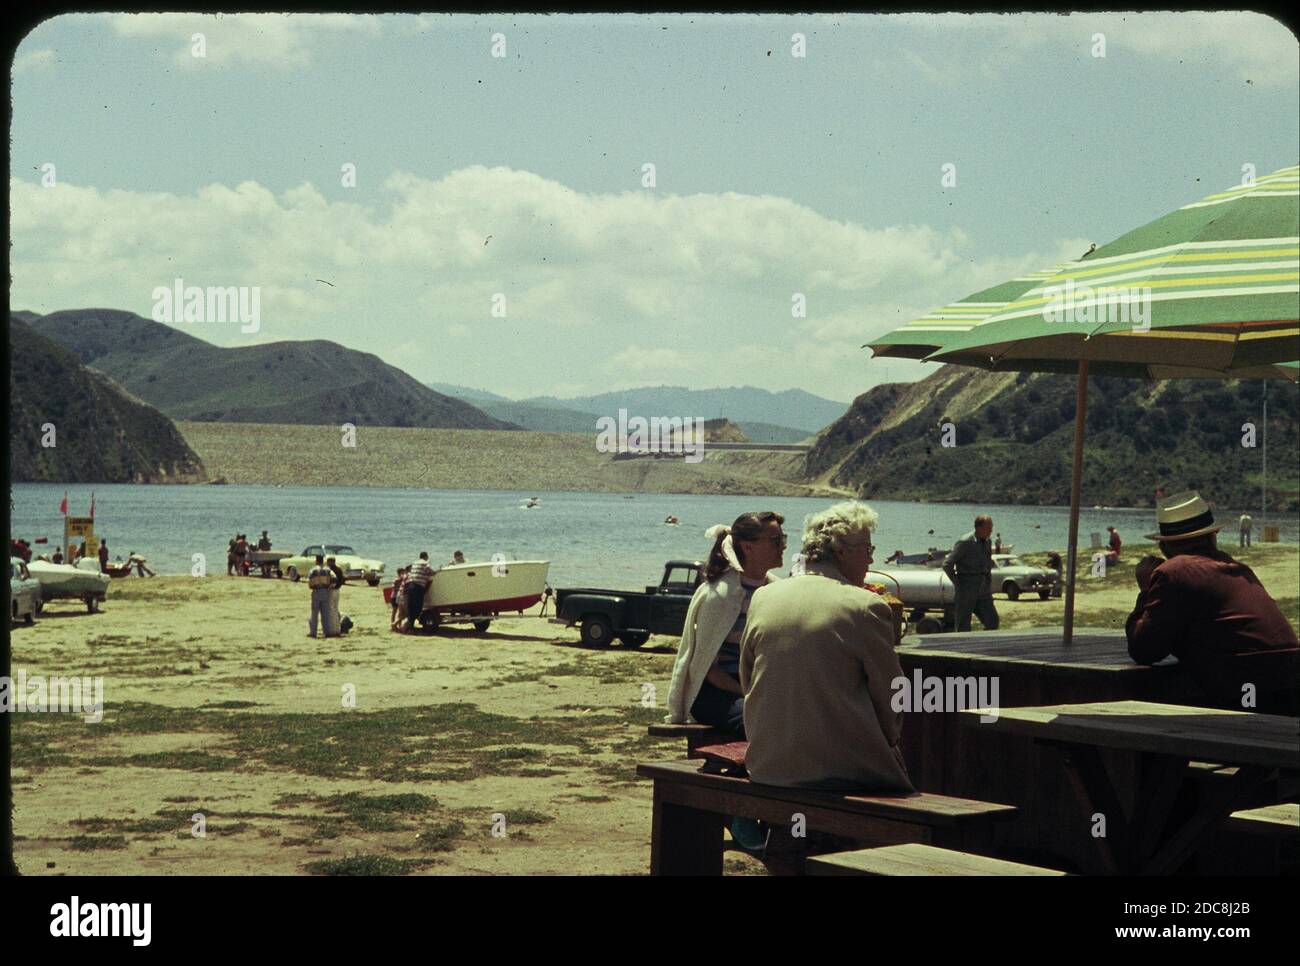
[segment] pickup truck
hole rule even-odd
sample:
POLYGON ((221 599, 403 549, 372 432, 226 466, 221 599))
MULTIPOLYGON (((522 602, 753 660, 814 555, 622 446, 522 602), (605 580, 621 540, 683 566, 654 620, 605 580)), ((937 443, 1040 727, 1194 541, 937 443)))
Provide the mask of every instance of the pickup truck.
POLYGON ((582 642, 590 646, 607 646, 615 637, 627 647, 641 647, 653 633, 680 637, 683 630, 687 608, 702 578, 703 563, 699 561, 674 560, 666 562, 660 584, 647 586, 644 592, 585 588, 557 589, 555 597, 556 617, 551 622, 569 626, 579 625, 582 642))

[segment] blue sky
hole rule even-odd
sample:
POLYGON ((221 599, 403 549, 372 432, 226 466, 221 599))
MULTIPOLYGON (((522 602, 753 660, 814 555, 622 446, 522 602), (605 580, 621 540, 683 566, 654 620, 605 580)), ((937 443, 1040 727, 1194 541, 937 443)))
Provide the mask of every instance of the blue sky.
POLYGON ((1233 13, 1045 16, 330 16, 67 15, 41 24, 22 44, 13 63, 13 306, 39 312, 100 305, 150 314, 154 287, 172 284, 259 286, 263 318, 256 334, 232 324, 196 323, 188 331, 222 345, 319 337, 375 353, 422 379, 458 382, 513 396, 579 393, 646 384, 795 386, 845 401, 876 383, 925 375, 921 364, 871 360, 861 343, 935 306, 1016 274, 1075 256, 1192 199, 1239 182, 1245 163, 1266 174, 1300 156, 1300 76, 1296 38, 1262 15, 1233 13), (791 316, 794 292, 807 296, 807 318, 791 316), (806 57, 791 56, 793 33, 806 36, 806 57), (341 184, 342 165, 356 165, 356 187, 341 184), (943 164, 956 165, 956 186, 941 185, 943 164), (192 56, 193 33, 204 34, 206 57, 192 56), (642 186, 643 164, 655 164, 656 186, 642 186), (504 35, 506 57, 492 57, 493 34, 504 35), (505 295, 505 318, 490 314, 496 294, 505 295), (1105 57, 1093 56, 1096 34, 1105 35, 1105 57), (41 185, 47 163, 55 166, 55 185, 41 185))

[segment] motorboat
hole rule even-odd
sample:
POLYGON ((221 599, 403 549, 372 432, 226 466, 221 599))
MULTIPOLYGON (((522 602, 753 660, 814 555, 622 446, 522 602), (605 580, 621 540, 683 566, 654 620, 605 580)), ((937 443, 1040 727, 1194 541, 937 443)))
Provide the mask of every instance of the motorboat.
POLYGON ((89 611, 95 612, 99 603, 105 600, 111 578, 108 574, 100 572, 98 560, 82 560, 77 565, 57 564, 39 560, 34 560, 28 564, 29 573, 41 584, 41 603, 53 599, 79 599, 85 602, 89 611))
MULTIPOLYGON (((496 561, 447 565, 436 571, 425 597, 421 622, 431 627, 443 623, 470 621, 478 630, 485 630, 493 617, 505 612, 521 612, 541 601, 548 589, 547 580, 549 561, 496 561)), ((392 589, 391 585, 384 588, 385 600, 390 602, 392 589)))

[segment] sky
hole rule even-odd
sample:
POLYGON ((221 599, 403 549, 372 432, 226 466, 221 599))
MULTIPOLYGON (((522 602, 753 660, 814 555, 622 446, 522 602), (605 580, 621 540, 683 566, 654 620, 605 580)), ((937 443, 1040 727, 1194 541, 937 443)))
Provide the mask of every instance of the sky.
POLYGON ((1197 198, 1239 183, 1248 164, 1264 175, 1300 158, 1300 47, 1286 27, 1263 15, 1236 12, 1043 15, 63 15, 39 24, 20 44, 12 65, 11 307, 39 312, 104 306, 151 316, 160 286, 257 288, 260 320, 174 323, 219 346, 321 338, 375 354, 421 380, 464 384, 513 398, 578 395, 643 385, 794 387, 846 402, 878 383, 923 378, 930 365, 874 358, 861 344, 935 307, 1025 272, 1055 265, 1197 198))

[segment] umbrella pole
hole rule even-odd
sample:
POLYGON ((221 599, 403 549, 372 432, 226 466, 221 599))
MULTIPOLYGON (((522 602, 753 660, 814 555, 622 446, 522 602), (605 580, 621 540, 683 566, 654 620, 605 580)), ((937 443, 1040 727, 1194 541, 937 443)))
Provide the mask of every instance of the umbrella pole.
POLYGON ((1088 361, 1082 358, 1079 363, 1076 393, 1076 405, 1071 482, 1071 498, 1068 535, 1067 579, 1065 602, 1063 644, 1068 647, 1072 641, 1074 617, 1075 589, 1077 564, 1078 528, 1081 498, 1081 483, 1087 395, 1088 361))

